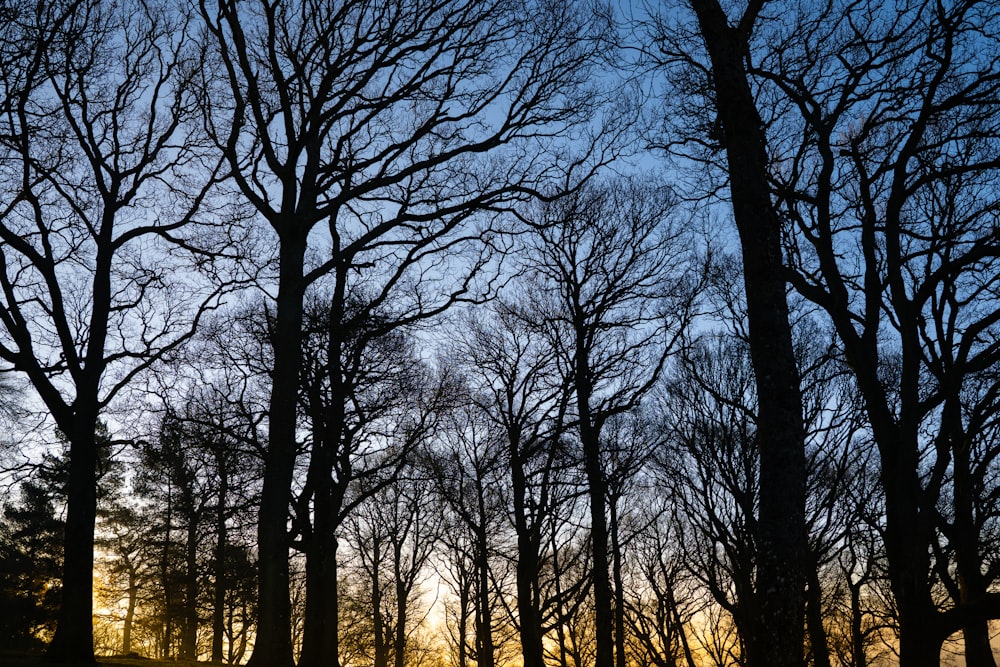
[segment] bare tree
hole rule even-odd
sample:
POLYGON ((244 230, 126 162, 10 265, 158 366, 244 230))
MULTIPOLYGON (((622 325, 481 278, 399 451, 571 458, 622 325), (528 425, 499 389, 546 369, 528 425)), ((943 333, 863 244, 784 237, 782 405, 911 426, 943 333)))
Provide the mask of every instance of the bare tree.
POLYGON ((752 0, 731 16, 719 0, 690 0, 660 13, 648 22, 643 53, 658 72, 672 78, 666 86, 679 114, 667 116, 670 133, 659 145, 672 154, 693 157, 711 166, 706 175, 711 196, 727 189, 741 246, 751 353, 759 399, 759 428, 769 436, 761 441, 760 559, 756 576, 761 588, 771 591, 762 601, 760 622, 747 638, 748 663, 770 667, 803 664, 803 624, 805 600, 804 562, 807 547, 805 522, 806 464, 801 398, 785 289, 787 280, 781 242, 782 224, 768 185, 771 167, 767 130, 755 97, 750 68, 761 21, 769 5, 768 0, 752 0))
POLYGON ((611 667, 614 663, 614 629, 607 507, 609 492, 606 454, 602 450, 602 432, 609 419, 636 406, 645 392, 652 387, 694 313, 700 283, 698 267, 691 260, 691 250, 669 218, 674 204, 672 194, 661 184, 625 181, 594 185, 542 207, 537 216, 530 219, 532 230, 525 265, 528 278, 524 285, 539 297, 539 326, 548 333, 548 341, 574 395, 575 421, 581 443, 590 504, 597 667, 611 667))
POLYGON ((789 227, 788 255, 795 270, 793 286, 823 309, 835 326, 864 404, 879 453, 886 512, 885 548, 899 623, 901 665, 938 665, 941 643, 953 632, 964 632, 966 661, 971 665, 995 666, 986 622, 1000 613, 999 599, 990 591, 998 573, 986 564, 984 525, 977 517, 977 494, 989 487, 987 468, 972 462, 994 458, 978 432, 996 408, 995 368, 1000 359, 996 294, 1000 244, 996 221, 998 167, 1000 163, 1000 48, 997 15, 972 2, 930 4, 917 3, 823 4, 788 16, 795 19, 784 26, 773 25, 751 71, 762 94, 775 101, 766 125, 776 147, 770 184, 789 227), (947 603, 940 598, 936 585, 948 591, 947 603))
POLYGON ((141 372, 187 339, 202 313, 213 303, 184 257, 196 246, 192 226, 217 169, 204 155, 192 122, 196 113, 191 83, 201 57, 191 48, 189 17, 157 2, 52 2, 17 4, 6 9, 29 50, 20 58, 3 62, 0 97, 8 101, 2 109, 3 191, 0 212, 0 359, 25 374, 70 445, 70 494, 68 499, 62 610, 48 656, 57 661, 93 661, 92 594, 97 451, 95 436, 98 415, 141 372))
POLYGON ((269 408, 269 440, 260 520, 261 576, 261 619, 253 663, 277 667, 290 665, 287 510, 295 462, 296 399, 301 356, 303 301, 306 288, 321 275, 332 275, 333 312, 343 308, 350 281, 366 282, 374 300, 397 291, 410 295, 412 312, 430 313, 467 291, 469 270, 455 265, 454 252, 479 236, 466 224, 474 213, 526 196, 548 172, 570 168, 542 157, 546 144, 556 152, 566 129, 590 115, 595 100, 583 84, 595 52, 593 39, 601 27, 589 14, 552 4, 514 1, 442 0, 428 3, 351 1, 333 5, 317 1, 232 3, 202 1, 199 6, 212 39, 219 79, 210 80, 208 124, 229 163, 240 195, 250 202, 276 234, 278 274, 274 319, 274 387, 269 408), (316 261, 305 259, 314 248, 316 261))

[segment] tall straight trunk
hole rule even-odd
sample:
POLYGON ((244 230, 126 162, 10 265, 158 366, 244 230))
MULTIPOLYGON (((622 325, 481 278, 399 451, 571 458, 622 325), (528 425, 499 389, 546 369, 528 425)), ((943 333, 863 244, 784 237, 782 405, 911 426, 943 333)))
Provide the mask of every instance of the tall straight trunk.
POLYGON ((195 660, 197 655, 198 605, 198 572, 197 549, 197 522, 194 516, 189 516, 186 541, 185 576, 185 597, 183 626, 183 633, 180 650, 180 658, 186 660, 195 660))
MULTIPOLYGON (((468 660, 467 639, 469 631, 469 610, 472 605, 472 597, 471 590, 475 584, 467 579, 464 572, 459 573, 459 589, 457 641, 457 667, 467 667, 468 660)), ((476 616, 477 630, 476 641, 477 655, 481 654, 480 641, 478 631, 479 611, 477 602, 475 612, 476 616)))
POLYGON ((127 600, 127 606, 123 624, 122 647, 122 655, 129 655, 132 651, 132 632, 139 591, 137 572, 133 564, 129 562, 127 600))
POLYGON ((278 290, 272 342, 274 356, 271 393, 269 404, 269 438, 265 461, 257 531, 259 566, 258 586, 259 600, 257 631, 252 655, 248 663, 252 667, 294 667, 291 631, 288 513, 296 454, 296 413, 301 361, 304 284, 303 273, 306 238, 305 231, 294 228, 280 235, 278 290))
MULTIPOLYGON (((394 644, 394 667, 405 667, 406 659, 406 644, 407 636, 406 625, 408 621, 408 611, 409 587, 403 582, 397 568, 395 585, 396 603, 395 635, 394 644)), ((398 569, 401 557, 400 546, 398 542, 395 548, 394 562, 398 569)))
POLYGON ((493 622, 490 595, 489 547, 482 490, 480 490, 479 497, 480 526, 477 531, 475 576, 477 590, 476 621, 477 667, 494 667, 494 659, 495 647, 492 629, 493 622))
POLYGON ((559 667, 568 667, 568 654, 566 634, 566 620, 563 608, 563 596, 556 529, 553 528, 549 533, 550 540, 552 567, 554 575, 555 612, 557 643, 559 650, 559 667))
POLYGON ((72 429, 66 433, 70 444, 69 477, 67 491, 67 507, 64 538, 61 602, 56 631, 46 653, 46 660, 54 662, 94 663, 93 630, 93 585, 94 543, 97 497, 97 476, 98 446, 96 440, 97 412, 96 404, 91 410, 79 410, 72 420, 72 429))
POLYGON ((592 391, 588 353, 582 323, 576 322, 577 339, 576 343, 575 380, 581 444, 583 449, 584 469, 587 480, 590 509, 592 553, 592 582, 594 599, 595 667, 614 667, 614 648, 612 598, 609 569, 609 534, 606 509, 607 485, 600 457, 600 427, 591 411, 592 391))
POLYGON ((222 662, 224 657, 223 648, 223 643, 225 631, 225 605, 228 582, 226 562, 227 555, 228 533, 226 517, 228 509, 227 504, 229 485, 229 476, 224 456, 220 458, 218 469, 219 475, 218 503, 216 508, 215 525, 216 536, 213 599, 212 635, 211 662, 222 662))
POLYGON ((388 667, 388 648, 381 609, 382 601, 381 581, 379 575, 379 565, 381 558, 381 538, 375 537, 370 545, 372 562, 371 581, 371 598, 373 618, 373 635, 374 667, 388 667))
POLYGON ((329 499, 332 482, 330 472, 328 445, 321 434, 315 434, 310 462, 309 479, 313 501, 312 525, 309 534, 303 536, 305 559, 305 607, 302 636, 302 646, 298 667, 316 667, 326 664, 330 656, 326 655, 324 645, 327 635, 335 629, 327 626, 329 600, 324 587, 330 576, 329 570, 331 559, 329 538, 333 533, 329 499))
POLYGON ((625 649, 625 614, 624 589, 622 573, 622 560, 623 556, 619 532, 618 501, 618 494, 612 494, 609 499, 611 549, 612 557, 612 575, 614 586, 614 625, 615 657, 616 667, 629 667, 625 649))
POLYGON ((868 667, 867 658, 867 650, 863 626, 864 616, 862 605, 862 582, 854 583, 849 581, 848 585, 850 592, 851 618, 850 622, 852 654, 851 667, 868 667))
POLYGON ((896 438, 879 438, 876 420, 872 420, 883 463, 882 483, 885 490, 886 524, 884 536, 890 583, 895 599, 899 632, 899 654, 901 667, 938 667, 943 640, 936 622, 937 611, 928 582, 930 563, 928 534, 930 529, 926 515, 920 508, 921 492, 918 455, 914 447, 907 447, 904 443, 917 441, 897 432, 896 438), (890 441, 895 441, 898 446, 892 447, 890 441))
POLYGON ((539 571, 539 547, 534 528, 529 526, 526 503, 528 492, 519 450, 519 434, 513 433, 508 435, 509 439, 512 488, 515 530, 517 538, 517 559, 515 571, 519 634, 521 642, 523 667, 544 667, 543 641, 540 614, 536 604, 534 593, 539 571))
MULTIPOLYGON (((952 452, 954 527, 957 572, 959 588, 960 604, 974 603, 987 593, 987 583, 981 569, 982 559, 979 552, 979 535, 976 527, 975 484, 972 471, 971 444, 963 426, 960 402, 953 397, 946 401, 942 424, 952 452)), ((988 622, 985 618, 970 622, 962 631, 965 648, 965 667, 996 667, 996 661, 991 646, 988 622)))
POLYGON ((760 459, 759 540, 756 588, 760 597, 760 617, 753 637, 745 638, 753 657, 751 667, 801 667, 804 663, 805 561, 806 557, 805 492, 806 468, 800 382, 792 343, 781 243, 781 223, 770 197, 765 129, 750 88, 745 62, 751 31, 764 0, 750 3, 737 25, 732 25, 717 0, 691 0, 712 66, 715 105, 722 125, 729 175, 733 211, 742 249, 750 349, 758 398, 758 443, 760 459))
POLYGON ((168 479, 166 517, 164 535, 161 552, 160 569, 160 575, 163 588, 164 615, 163 634, 160 647, 160 658, 168 660, 171 656, 171 648, 173 613, 173 602, 174 592, 170 581, 169 552, 171 543, 173 496, 172 482, 168 479))
POLYGON ((302 652, 298 667, 339 666, 339 603, 337 554, 338 544, 336 533, 340 523, 344 494, 351 479, 342 476, 334 481, 335 458, 342 452, 350 450, 350 442, 346 440, 346 405, 350 393, 344 382, 342 360, 343 352, 342 331, 339 323, 343 322, 345 294, 347 279, 344 268, 339 268, 331 306, 327 338, 327 366, 321 371, 326 383, 318 382, 307 388, 314 432, 313 447, 309 462, 309 485, 312 491, 314 513, 312 534, 306 539, 306 611, 302 637, 302 652), (324 386, 329 388, 324 397, 324 386))
POLYGON ((813 657, 813 666, 818 667, 831 667, 831 662, 826 630, 823 625, 822 590, 819 578, 818 569, 815 558, 813 558, 807 573, 808 584, 807 593, 806 619, 810 644, 813 657))

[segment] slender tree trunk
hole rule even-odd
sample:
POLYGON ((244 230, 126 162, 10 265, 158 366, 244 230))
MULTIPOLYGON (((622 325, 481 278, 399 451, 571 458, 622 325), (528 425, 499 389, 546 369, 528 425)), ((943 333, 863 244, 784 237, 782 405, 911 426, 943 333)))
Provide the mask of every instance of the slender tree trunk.
POLYGON ((851 623, 852 667, 868 667, 867 658, 867 650, 863 625, 864 614, 862 606, 862 581, 857 583, 849 582, 851 606, 851 623))
POLYGON ((822 591, 815 559, 813 561, 808 569, 807 578, 808 576, 806 618, 810 645, 812 650, 814 667, 831 667, 830 653, 827 641, 827 634, 823 624, 822 591))
POLYGON ((306 237, 303 231, 295 229, 280 235, 278 291, 272 343, 274 356, 273 381, 269 405, 269 442, 266 454, 258 526, 259 585, 259 611, 254 649, 249 662, 250 667, 294 667, 291 637, 291 613, 289 559, 288 512, 296 454, 296 414, 302 347, 303 298, 304 294, 303 271, 306 237))
POLYGON ((555 596, 555 609, 557 642, 559 649, 559 667, 568 667, 566 631, 566 620, 563 608, 563 595, 556 530, 553 528, 550 532, 550 540, 555 596))
POLYGON ((173 588, 170 578, 170 563, 169 554, 171 542, 172 522, 172 507, 173 491, 171 482, 168 478, 166 518, 164 536, 161 552, 160 571, 161 581, 163 588, 164 616, 163 635, 160 647, 160 659, 170 659, 171 648, 173 612, 173 588))
POLYGON ((480 493, 480 525, 477 531, 476 558, 475 576, 477 589, 477 616, 476 620, 477 652, 477 667, 494 667, 494 657, 495 649, 492 628, 492 607, 490 598, 489 563, 489 553, 488 536, 486 530, 485 510, 482 504, 482 493, 480 493))
POLYGON ((625 648, 625 617, 624 588, 622 574, 622 550, 619 533, 618 496, 613 493, 609 500, 610 529, 612 561, 612 574, 614 585, 614 625, 615 657, 616 667, 629 667, 625 648))
POLYGON ((715 105, 722 123, 734 217, 741 240, 751 359, 755 373, 758 402, 758 444, 760 456, 759 548, 756 584, 761 610, 757 635, 746 643, 757 646, 750 667, 801 667, 804 663, 804 631, 806 534, 805 519, 805 482, 806 472, 800 383, 792 342, 781 243, 781 224, 770 197, 765 129, 750 88, 745 62, 755 14, 764 2, 751 2, 738 25, 733 26, 716 0, 691 0, 712 65, 715 105))
POLYGON ((225 462, 221 456, 218 468, 219 476, 218 502, 216 509, 216 535, 213 601, 212 640, 211 662, 222 662, 224 657, 223 648, 223 643, 225 631, 225 608, 227 585, 227 570, 226 566, 228 535, 226 517, 228 509, 227 504, 229 483, 228 472, 225 462))
POLYGON ((134 617, 138 596, 138 580, 136 570, 134 565, 130 563, 128 575, 128 594, 126 614, 124 619, 122 645, 122 655, 129 655, 132 651, 132 629, 134 621, 134 617))
POLYGON ((394 556, 397 570, 395 586, 396 600, 396 617, 394 649, 394 667, 405 667, 406 659, 406 647, 407 637, 406 624, 408 620, 408 611, 409 587, 402 581, 398 569, 401 557, 400 548, 397 543, 394 556))
POLYGON ((385 635, 384 620, 382 614, 382 600, 381 579, 379 575, 379 567, 381 560, 381 539, 377 537, 372 541, 371 548, 372 567, 371 576, 371 596, 373 619, 373 633, 374 667, 388 667, 388 647, 385 635))
POLYGON ((180 657, 185 660, 195 660, 197 655, 198 605, 198 573, 197 550, 197 520, 193 514, 188 519, 186 542, 185 577, 185 595, 183 633, 180 650, 180 657))
POLYGON ((535 603, 534 592, 539 570, 539 553, 538 542, 535 538, 533 529, 529 528, 526 504, 527 490, 519 449, 520 445, 518 434, 509 434, 514 518, 517 542, 516 585, 519 632, 522 647, 523 667, 544 667, 544 658, 540 616, 535 603))
POLYGON ((670 618, 668 622, 674 624, 674 631, 677 635, 685 661, 686 667, 696 667, 694 656, 687 638, 684 626, 676 600, 672 586, 667 588, 667 592, 670 618))
POLYGON ((591 411, 592 391, 589 362, 589 354, 583 334, 584 327, 582 322, 574 322, 577 333, 575 368, 575 384, 581 443, 583 448, 584 468, 588 484, 588 496, 590 503, 592 554, 592 579, 594 600, 595 638, 595 667, 614 667, 614 649, 612 599, 609 570, 609 534, 606 508, 607 484, 601 462, 600 427, 591 411))
MULTIPOLYGON (((468 660, 467 639, 469 631, 469 610, 472 605, 472 599, 471 589, 475 586, 474 582, 469 580, 463 566, 459 565, 459 596, 457 620, 458 621, 457 634, 457 667, 467 667, 468 660)), ((476 602, 475 609, 477 629, 476 640, 476 650, 477 656, 482 654, 482 644, 478 633, 479 613, 479 604, 476 602)))

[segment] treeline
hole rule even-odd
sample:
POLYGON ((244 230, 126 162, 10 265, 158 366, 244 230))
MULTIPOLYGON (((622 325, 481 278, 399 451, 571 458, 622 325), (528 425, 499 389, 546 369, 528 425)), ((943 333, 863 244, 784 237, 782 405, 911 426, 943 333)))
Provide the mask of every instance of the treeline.
POLYGON ((97 651, 275 666, 556 665, 939 666, 944 646, 973 667, 995 667, 990 622, 999 618, 997 422, 1000 370, 1000 12, 989 2, 751 1, 737 8, 701 0, 646 6, 524 0, 12 1, 0 5, 0 338, 8 418, 28 433, 4 445, 9 480, 0 533, 3 632, 13 645, 39 647, 54 661, 92 662, 97 651))

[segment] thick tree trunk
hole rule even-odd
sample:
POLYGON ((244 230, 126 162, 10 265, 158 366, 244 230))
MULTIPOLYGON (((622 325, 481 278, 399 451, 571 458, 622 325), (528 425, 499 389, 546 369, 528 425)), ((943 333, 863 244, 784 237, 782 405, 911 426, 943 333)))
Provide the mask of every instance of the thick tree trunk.
POLYGON ((302 274, 306 242, 304 233, 296 231, 282 234, 279 255, 279 282, 272 342, 274 357, 273 380, 269 405, 269 440, 266 454, 258 526, 259 585, 259 614, 254 649, 248 664, 252 667, 293 667, 294 663, 291 635, 288 512, 296 454, 296 413, 301 361, 304 284, 302 274))
POLYGON ((734 215, 742 247, 750 349, 758 397, 758 445, 760 454, 759 555, 756 586, 761 608, 758 636, 747 640, 759 650, 750 667, 799 667, 803 665, 805 588, 804 561, 806 556, 804 431, 799 377, 792 345, 781 244, 781 225, 770 197, 765 130, 751 92, 744 60, 754 16, 761 3, 751 3, 739 25, 732 26, 717 0, 691 0, 712 65, 715 103, 723 129, 734 215))
POLYGON ((943 640, 935 619, 937 613, 928 582, 930 567, 928 528, 925 517, 920 509, 920 484, 918 470, 917 452, 899 442, 900 446, 887 448, 876 434, 883 462, 882 484, 885 490, 886 517, 885 544, 890 580, 898 615, 900 667, 937 667, 940 663, 940 651, 943 640))
POLYGON ((71 431, 66 432, 70 445, 69 479, 68 483, 61 604, 56 631, 46 653, 45 660, 51 662, 94 663, 93 630, 93 585, 94 543, 97 497, 97 447, 96 439, 97 411, 94 409, 76 414, 71 431))

